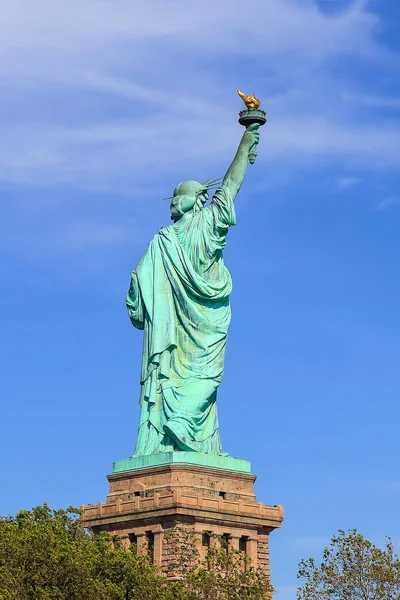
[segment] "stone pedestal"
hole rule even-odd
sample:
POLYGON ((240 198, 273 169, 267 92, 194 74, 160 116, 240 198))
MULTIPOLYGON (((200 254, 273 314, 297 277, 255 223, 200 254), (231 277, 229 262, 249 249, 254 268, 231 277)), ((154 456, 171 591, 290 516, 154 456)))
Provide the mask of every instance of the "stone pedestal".
POLYGON ((256 501, 253 486, 256 477, 250 473, 186 464, 166 464, 127 471, 117 472, 108 476, 110 489, 106 502, 82 507, 84 524, 96 533, 105 530, 122 538, 125 545, 136 543, 138 553, 151 553, 155 565, 168 573, 168 538, 164 538, 164 532, 175 526, 177 522, 190 525, 198 540, 199 546, 205 552, 210 540, 209 534, 226 536, 231 547, 247 553, 254 567, 259 567, 270 575, 268 539, 271 531, 281 526, 283 519, 283 506, 266 506, 256 501))

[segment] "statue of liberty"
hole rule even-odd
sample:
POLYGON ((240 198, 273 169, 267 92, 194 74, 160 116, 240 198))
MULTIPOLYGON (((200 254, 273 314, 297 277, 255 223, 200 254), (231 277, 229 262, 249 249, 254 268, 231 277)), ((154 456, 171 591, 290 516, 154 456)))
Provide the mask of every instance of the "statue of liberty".
POLYGON ((170 204, 172 224, 159 230, 151 242, 132 275, 130 286, 126 301, 130 319, 135 328, 144 330, 141 374, 140 419, 135 456, 174 451, 187 451, 223 455, 220 439, 216 401, 218 388, 223 376, 225 348, 231 316, 229 298, 232 288, 231 276, 223 261, 223 253, 229 228, 236 223, 234 200, 242 185, 250 152, 254 152, 259 140, 258 123, 253 123, 248 126, 241 140, 236 154, 221 183, 209 180, 205 182, 184 181, 175 188, 170 204), (210 203, 206 205, 211 188, 217 188, 210 203))

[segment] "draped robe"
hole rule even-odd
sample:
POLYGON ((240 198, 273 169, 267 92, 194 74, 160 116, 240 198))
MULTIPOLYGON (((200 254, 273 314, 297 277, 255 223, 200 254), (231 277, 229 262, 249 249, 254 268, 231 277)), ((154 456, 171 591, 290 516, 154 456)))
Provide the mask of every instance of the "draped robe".
POLYGON ((141 374, 140 419, 135 455, 181 450, 222 454, 216 402, 217 390, 222 378, 227 335, 231 316, 229 298, 232 287, 231 277, 223 261, 222 253, 229 227, 235 224, 235 212, 233 202, 226 188, 222 187, 215 194, 210 204, 199 211, 190 210, 172 225, 163 228, 156 234, 132 275, 130 288, 126 299, 129 316, 133 325, 144 332, 141 374))

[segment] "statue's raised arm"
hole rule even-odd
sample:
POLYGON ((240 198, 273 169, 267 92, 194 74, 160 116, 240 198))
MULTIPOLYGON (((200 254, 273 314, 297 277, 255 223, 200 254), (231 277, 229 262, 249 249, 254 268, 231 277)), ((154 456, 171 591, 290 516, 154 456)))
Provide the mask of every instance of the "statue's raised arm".
POLYGON ((243 135, 234 158, 223 179, 223 187, 227 188, 231 198, 234 199, 239 191, 243 182, 246 170, 249 154, 259 141, 259 124, 253 123, 247 128, 243 135))

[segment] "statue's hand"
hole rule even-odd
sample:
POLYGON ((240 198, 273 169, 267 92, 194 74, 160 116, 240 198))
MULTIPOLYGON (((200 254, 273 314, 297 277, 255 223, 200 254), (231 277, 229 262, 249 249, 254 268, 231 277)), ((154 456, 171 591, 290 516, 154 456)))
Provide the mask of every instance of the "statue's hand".
POLYGON ((259 126, 258 122, 248 126, 242 138, 243 144, 245 144, 248 150, 249 150, 255 146, 259 143, 259 126))

